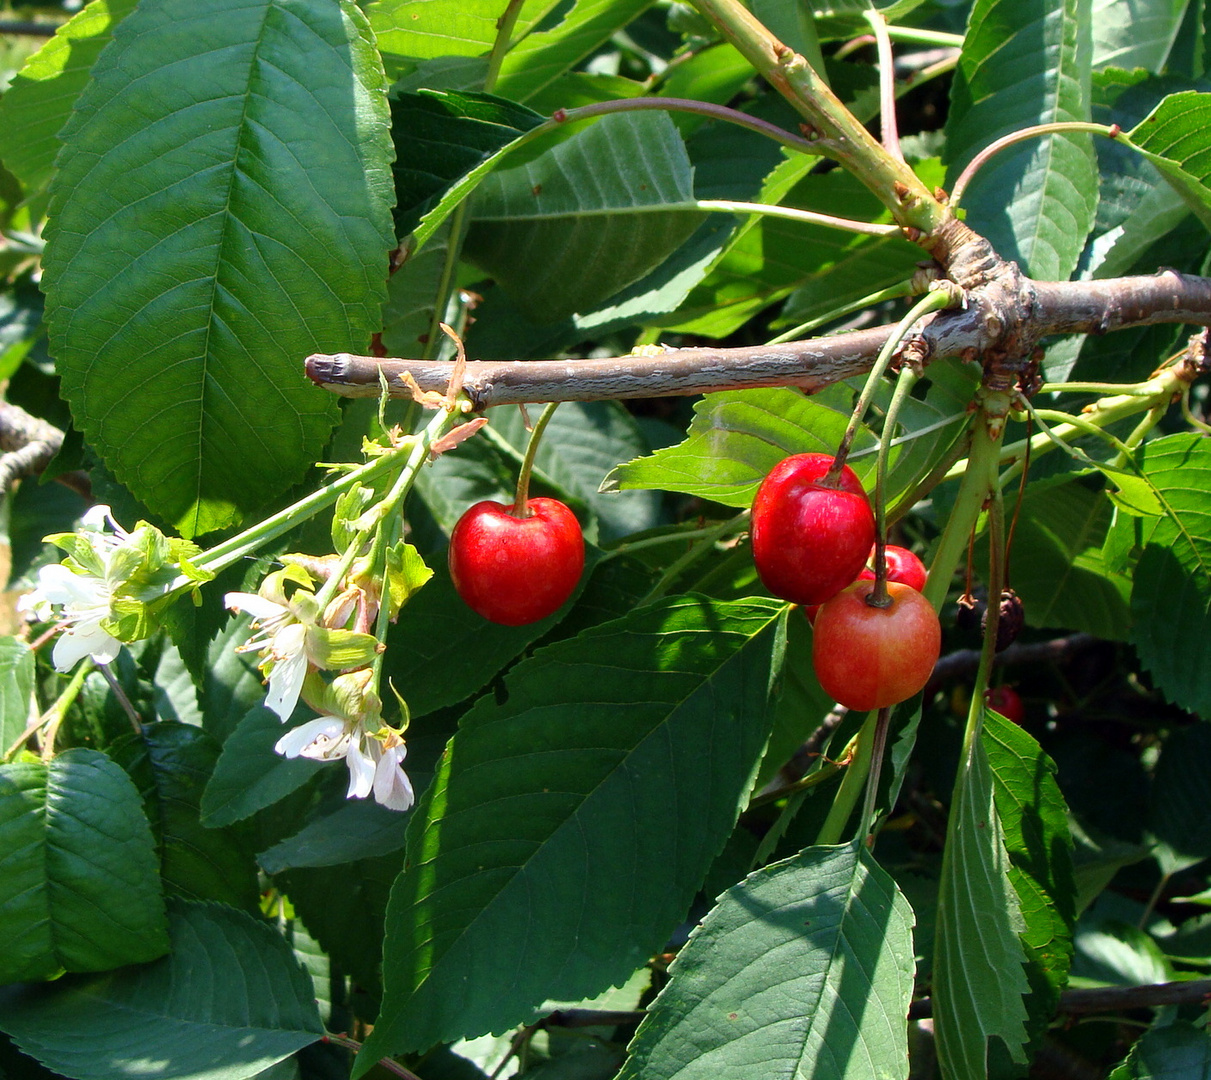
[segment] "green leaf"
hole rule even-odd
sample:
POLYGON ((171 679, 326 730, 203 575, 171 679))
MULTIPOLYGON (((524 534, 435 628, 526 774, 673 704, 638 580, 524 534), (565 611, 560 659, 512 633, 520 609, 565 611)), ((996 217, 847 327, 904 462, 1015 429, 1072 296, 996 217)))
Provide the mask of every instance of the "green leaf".
MULTIPOLYGON (((1019 510, 1014 539, 1013 587, 1022 599, 1028 626, 1084 631, 1109 640, 1126 640, 1131 624, 1129 601, 1131 584, 1129 576, 1108 570, 1102 549, 1114 508, 1104 492, 1093 491, 1078 480, 1036 490, 1028 489, 1019 510)), ((986 558, 987 538, 983 538, 976 559, 986 558)))
POLYGON ((995 781, 983 739, 975 739, 961 765, 950 812, 937 913, 933 975, 934 1020, 939 1060, 946 1076, 957 1077, 985 1077, 990 1039, 999 1038, 1015 1062, 1024 1062, 1026 1008, 1022 998, 1030 989, 1023 967, 1026 956, 1019 935, 1027 929, 1011 876, 1011 862, 995 800, 995 781))
POLYGON ((1204 134, 1211 119, 1211 94, 1186 91, 1168 96, 1138 125, 1127 134, 1130 139, 1140 149, 1177 191, 1206 227, 1211 228, 1211 160, 1207 155, 1204 134))
POLYGON ((1018 897, 1025 926, 1022 940, 1026 950, 1026 973, 1032 991, 1026 1002, 1032 1040, 1039 1040, 1054 1017, 1060 993, 1065 984, 1072 955, 1072 938, 1076 917, 1076 900, 1071 837, 1067 822, 1067 808, 1055 778, 1056 768, 1031 736, 1015 724, 985 708, 982 736, 994 782, 994 798, 1011 864, 1009 876, 1018 897))
MULTIPOLYGON (((789 455, 806 452, 834 453, 849 420, 849 388, 839 387, 810 397, 798 390, 783 388, 723 392, 705 395, 697 404, 685 442, 617 466, 607 477, 604 485, 624 490, 636 488, 676 491, 707 498, 734 507, 749 507, 762 479, 778 462, 789 455)), ((854 441, 855 451, 874 445, 874 438, 862 427, 854 441)), ((853 462, 859 477, 873 474, 874 457, 853 462)))
POLYGON ((647 607, 541 650, 506 677, 504 704, 482 698, 461 721, 409 836, 410 864, 393 889, 384 948, 385 999, 382 1013, 358 1059, 357 1076, 385 1053, 504 1029, 530 1017, 545 999, 585 997, 624 980, 661 945, 684 912, 744 805, 768 732, 778 623, 786 606, 756 599, 726 604, 690 596, 647 607))
POLYGON ((378 0, 367 7, 367 15, 379 46, 383 52, 422 59, 450 56, 478 56, 489 51, 496 36, 496 23, 505 10, 505 0, 378 0))
POLYGON ((111 1080, 118 1076, 153 1075, 159 1080, 246 1080, 324 1035, 310 981, 283 938, 263 921, 221 905, 176 901, 170 903, 171 954, 152 964, 131 967, 96 978, 66 978, 49 987, 13 987, 0 998, 0 1025, 24 1052, 73 1080, 111 1080))
POLYGON ((254 911, 260 898, 255 867, 246 846, 231 832, 204 827, 199 819, 202 794, 221 752, 221 746, 203 730, 179 723, 163 722, 145 726, 141 733, 125 736, 110 746, 109 752, 138 785, 159 846, 161 875, 167 893, 188 899, 216 901, 254 911))
MULTIPOLYGON (((1004 134, 1032 125, 1057 121, 1090 120, 1091 0, 978 0, 972 10, 952 92, 945 142, 950 162, 948 187, 976 152, 1004 134)), ((1097 166, 1089 135, 1048 135, 1005 150, 985 164, 966 191, 967 224, 989 239, 1002 256, 1019 262, 1027 273, 1038 278, 1065 280, 1074 271, 1095 217, 1098 185, 1097 166)))
POLYGON ((0 983, 53 978, 64 971, 95 971, 153 959, 169 948, 155 847, 136 789, 121 768, 100 752, 72 748, 48 763, 0 764, 0 905, 6 946, 0 953, 0 983))
POLYGON ((0 158, 30 192, 42 187, 50 179, 54 159, 61 146, 58 136, 76 100, 88 82, 90 70, 105 45, 111 40, 113 27, 135 7, 135 0, 93 0, 57 30, 54 36, 22 67, 0 99, 0 158))
POLYGON ((282 724, 276 713, 258 705, 249 710, 226 741, 203 794, 200 805, 202 823, 209 828, 221 827, 242 819, 276 802, 300 787, 325 766, 325 762, 300 757, 289 759, 277 754, 273 749, 276 743, 290 728, 282 724))
POLYGON ((517 100, 526 100, 586 56, 637 17, 652 4, 653 0, 575 0, 556 26, 533 32, 508 51, 502 64, 497 87, 499 92, 517 100))
POLYGON ((706 1080, 723 1076, 826 1080, 899 1080, 908 1076, 907 1013, 913 986, 912 910, 892 879, 882 870, 862 844, 809 849, 794 858, 762 869, 727 891, 681 951, 670 969, 671 978, 638 1030, 619 1080, 706 1080))
POLYGON ((1200 862, 1211 855, 1211 824, 1206 810, 1211 803, 1211 724, 1196 723, 1172 733, 1163 746, 1150 791, 1149 830, 1159 843, 1154 852, 1164 872, 1169 875, 1200 862))
POLYGON ((1109 1080, 1211 1080, 1211 1033, 1188 1022, 1179 1020, 1148 1031, 1134 1044, 1128 1057, 1110 1076, 1109 1080))
POLYGON ((1170 700, 1198 714, 1211 715, 1211 574, 1211 452, 1211 446, 1199 435, 1184 432, 1147 442, 1141 452, 1143 470, 1163 501, 1166 516, 1156 519, 1135 570, 1131 602, 1132 623, 1130 640, 1160 689, 1170 700))
MULTIPOLYGON (((333 812, 312 820, 298 832, 274 845, 257 857, 265 873, 276 874, 288 869, 340 865, 398 850, 404 846, 408 814, 388 809, 369 799, 345 799, 333 812)), ((408 771, 416 789, 421 787, 410 767, 408 771)))
POLYGON ((35 656, 27 643, 12 637, 0 637, 0 754, 5 753, 23 733, 31 719, 36 718, 37 710, 33 695, 35 676, 35 656))
POLYGON ((399 94, 391 101, 391 123, 398 156, 392 168, 397 198, 395 217, 397 235, 402 237, 413 230, 423 215, 429 212, 452 183, 545 119, 538 113, 509 101, 485 93, 425 90, 419 93, 399 94))
POLYGON ((1112 0, 1092 0, 1093 53, 1092 62, 1095 71, 1111 66, 1129 70, 1142 68, 1157 74, 1163 70, 1182 23, 1188 0, 1147 0, 1127 6, 1112 0))
POLYGON ((473 206, 473 223, 464 246, 468 258, 494 277, 530 319, 553 322, 575 312, 588 311, 656 267, 700 225, 702 214, 695 210, 691 165, 684 145, 674 125, 664 113, 638 112, 606 115, 524 165, 492 173, 481 184, 473 206))
POLYGON ((186 536, 231 524, 295 482, 319 455, 336 415, 335 404, 299 376, 303 355, 347 348, 379 329, 384 255, 393 246, 385 81, 365 23, 353 3, 313 5, 297 0, 224 0, 203 10, 183 0, 140 7, 117 26, 67 127, 52 191, 44 276, 51 347, 77 425, 120 481, 186 536))

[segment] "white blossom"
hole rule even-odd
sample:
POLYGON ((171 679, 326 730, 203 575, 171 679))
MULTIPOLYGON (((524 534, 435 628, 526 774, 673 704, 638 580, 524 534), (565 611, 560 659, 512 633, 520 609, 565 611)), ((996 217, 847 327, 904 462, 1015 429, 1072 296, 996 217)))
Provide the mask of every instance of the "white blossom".
POLYGON ((415 800, 413 787, 402 766, 407 749, 396 733, 390 731, 385 740, 376 733, 369 733, 361 722, 349 722, 333 716, 322 716, 293 729, 277 741, 275 751, 288 758, 302 757, 329 761, 344 758, 350 774, 347 798, 365 798, 372 794, 379 803, 390 809, 402 811, 410 808, 415 800))
POLYGON ((267 670, 269 688, 266 696, 265 707, 275 712, 284 721, 290 717, 297 703, 308 668, 306 645, 306 629, 289 606, 256 594, 233 592, 225 595, 225 604, 229 609, 251 615, 256 633, 237 652, 262 652, 261 667, 267 670))

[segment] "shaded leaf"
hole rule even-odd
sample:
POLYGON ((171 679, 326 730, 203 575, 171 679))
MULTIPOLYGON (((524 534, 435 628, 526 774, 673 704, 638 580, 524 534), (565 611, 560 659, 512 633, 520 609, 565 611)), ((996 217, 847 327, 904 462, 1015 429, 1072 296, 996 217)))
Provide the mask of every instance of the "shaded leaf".
POLYGON ((607 115, 523 165, 490 174, 479 187, 473 207, 473 222, 464 247, 468 258, 493 276, 528 316, 538 321, 555 321, 572 313, 587 311, 655 268, 699 226, 702 215, 695 210, 691 165, 683 142, 668 116, 653 111, 607 115))
POLYGON ((274 752, 275 743, 291 728, 282 723, 276 713, 259 705, 249 710, 225 743, 201 799, 201 821, 209 828, 222 827, 247 817, 298 789, 327 764, 304 757, 286 758, 274 752))
POLYGON ((1164 872, 1169 875, 1200 862, 1211 855, 1211 724, 1196 723, 1172 733, 1164 744, 1150 789, 1149 830, 1159 843, 1155 854, 1164 872))
POLYGON ((670 969, 670 979, 636 1034, 619 1080, 657 1080, 759 1075, 770 1080, 809 1076, 816 1080, 892 1080, 908 1076, 907 1013, 913 985, 912 912, 902 894, 862 844, 809 849, 794 858, 758 871, 727 891, 687 943, 670 969))
MULTIPOLYGON (((952 92, 946 130, 946 147, 950 162, 948 186, 978 150, 1011 131, 1040 123, 1090 120, 1091 0, 977 0, 972 10, 952 92)), ((1089 135, 1048 135, 1005 150, 985 164, 966 191, 967 224, 989 239, 1003 257, 1019 262, 1027 273, 1038 278, 1067 279, 1075 268, 1094 220, 1097 198, 1097 166, 1089 135)))
POLYGON ((1140 453, 1143 471, 1164 505, 1165 516, 1146 522, 1145 546, 1135 569, 1131 603, 1132 623, 1130 639, 1142 661, 1166 696, 1185 708, 1205 716, 1211 714, 1211 543, 1211 446, 1199 435, 1190 433, 1167 436, 1147 443, 1140 453))
POLYGON ((1109 1080, 1211 1080, 1211 1034, 1185 1021, 1178 1020, 1148 1031, 1134 1044, 1128 1057, 1110 1076, 1109 1080))
POLYGON ((68 977, 48 987, 12 987, 0 997, 0 1024, 23 1051, 74 1080, 110 1080, 114 1077, 147 1074, 153 1062, 155 1077, 206 1080, 246 1080, 323 1035, 310 980, 281 936, 262 921, 221 905, 171 901, 170 907, 171 954, 151 964, 130 967, 98 978, 68 977))
MULTIPOLYGON (((408 815, 382 806, 373 800, 351 799, 342 802, 334 811, 311 821, 295 834, 279 842, 258 856, 258 861, 266 873, 273 874, 299 867, 319 867, 345 864, 375 855, 383 855, 403 848, 408 815)), ((416 788, 420 788, 416 777, 409 768, 409 774, 416 788)))
POLYGON ((126 735, 108 748, 111 755, 126 771, 139 788, 159 846, 161 876, 167 893, 193 900, 211 900, 255 911, 260 894, 253 860, 245 845, 232 832, 204 827, 200 820, 201 797, 222 750, 218 742, 199 728, 166 721, 145 726, 140 734, 126 735))
POLYGON ((410 864, 392 892, 384 951, 384 1009, 358 1059, 357 1075, 384 1053, 504 1029, 531 1016, 544 999, 585 997, 626 979, 664 940, 684 911, 744 805, 767 736, 777 624, 785 606, 755 599, 730 604, 685 597, 642 609, 539 651, 506 677, 504 704, 484 698, 464 717, 409 834, 410 864))
POLYGON ((7 943, 0 955, 0 983, 54 978, 63 971, 95 971, 156 958, 169 948, 155 847, 136 789, 119 766, 97 751, 77 748, 58 755, 51 762, 0 764, 0 905, 7 943))
POLYGON ((1158 73, 1163 69, 1182 23, 1188 0, 1145 0, 1127 6, 1112 0, 1092 0, 1093 51, 1092 63, 1095 70, 1110 66, 1126 69, 1144 69, 1158 73))
POLYGON ((186 536, 234 523, 299 479, 321 451, 337 412, 333 403, 299 376, 299 361, 310 352, 345 349, 379 329, 384 255, 393 245, 384 75, 363 19, 353 3, 315 5, 298 0, 224 0, 203 10, 183 0, 139 8, 117 26, 66 129, 52 195, 44 274, 51 348, 77 425, 121 482, 186 536))
POLYGON ((1022 998, 1030 989, 1022 964, 1027 959, 1019 936, 1026 928, 1018 898, 1010 878, 1011 862, 996 805, 994 778, 983 739, 974 739, 960 768, 949 818, 937 915, 933 972, 934 1021, 940 1062, 946 1075, 954 1077, 985 1077, 991 1038, 999 1038, 1015 1062, 1024 1062, 1026 1008, 1022 998))

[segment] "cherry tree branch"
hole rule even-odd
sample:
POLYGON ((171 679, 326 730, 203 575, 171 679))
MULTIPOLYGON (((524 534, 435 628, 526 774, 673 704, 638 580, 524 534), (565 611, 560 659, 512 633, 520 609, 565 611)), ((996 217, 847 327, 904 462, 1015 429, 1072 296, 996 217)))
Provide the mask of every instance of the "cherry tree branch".
MULTIPOLYGON (((668 349, 612 358, 468 362, 463 386, 477 408, 516 403, 679 396, 767 386, 796 386, 810 393, 868 370, 895 328, 889 325, 803 341, 753 347, 668 349)), ((1079 282, 1039 282, 1021 276, 1012 264, 1000 264, 1007 269, 997 291, 978 287, 968 294, 968 308, 928 317, 900 352, 923 364, 942 356, 960 356, 972 360, 990 355, 1014 357, 1023 364, 1042 338, 1059 334, 1096 333, 1161 323, 1211 324, 1211 280, 1166 270, 1155 275, 1079 282)), ((452 362, 377 358, 338 353, 311 355, 305 362, 306 375, 325 390, 347 397, 377 397, 381 369, 392 397, 412 397, 405 375, 411 376, 422 391, 445 392, 452 372, 452 362)))

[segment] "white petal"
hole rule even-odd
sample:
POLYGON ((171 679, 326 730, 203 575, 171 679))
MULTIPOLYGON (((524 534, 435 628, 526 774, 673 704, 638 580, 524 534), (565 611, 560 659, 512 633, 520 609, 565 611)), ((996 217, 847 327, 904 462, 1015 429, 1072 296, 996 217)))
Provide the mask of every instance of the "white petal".
POLYGON ((81 518, 81 528, 90 531, 102 531, 106 528, 107 522, 112 521, 112 512, 110 506, 103 504, 97 504, 88 509, 81 518))
POLYGON ((229 609, 249 614, 255 619, 264 620, 280 617, 287 609, 280 605, 257 594, 236 592, 225 594, 224 599, 225 606, 229 609))
POLYGON ((50 564, 39 569, 39 583, 36 591, 49 602, 66 606, 89 607, 108 602, 108 590, 102 580, 91 575, 76 574, 63 564, 50 564))
POLYGON ((401 746, 384 752, 376 767, 373 787, 375 799, 381 804, 391 809, 401 811, 409 809, 415 801, 414 792, 410 781, 400 765, 404 748, 401 746))
POLYGON ((81 658, 90 655, 99 663, 109 663, 117 657, 122 644, 101 628, 98 621, 87 621, 68 628, 57 640, 53 650, 52 659, 57 671, 64 672, 71 670, 81 658))
POLYGON ((296 655, 285 655, 275 660, 268 677, 269 687, 265 702, 265 707, 277 713, 284 722, 289 718, 297 704, 308 666, 306 657, 301 650, 296 655))
POLYGON ((348 750, 349 734, 343 721, 334 717, 320 717, 296 727, 279 739, 274 750, 287 758, 306 757, 318 760, 333 760, 345 756, 348 750))
POLYGON ((350 782, 346 798, 364 798, 371 792, 375 778, 375 761, 363 750, 364 734, 359 733, 359 737, 351 740, 346 758, 347 765, 350 772, 350 782))

